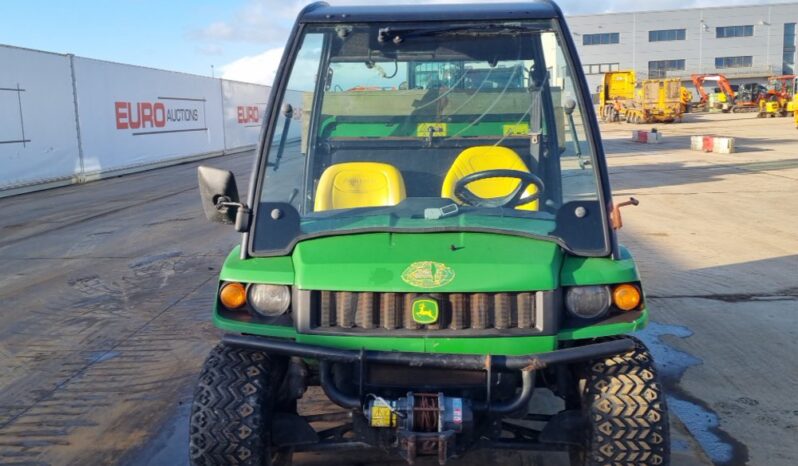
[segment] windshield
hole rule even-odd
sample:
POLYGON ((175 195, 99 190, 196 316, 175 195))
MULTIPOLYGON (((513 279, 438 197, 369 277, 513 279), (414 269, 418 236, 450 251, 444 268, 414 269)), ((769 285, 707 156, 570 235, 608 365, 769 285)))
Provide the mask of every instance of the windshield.
POLYGON ((256 256, 284 253, 305 237, 371 231, 487 231, 551 239, 574 252, 592 256, 609 251, 606 222, 600 200, 594 151, 586 133, 587 124, 571 65, 566 59, 554 22, 538 21, 504 23, 466 23, 434 28, 427 24, 363 24, 306 26, 279 108, 279 115, 266 142, 258 185, 259 197, 250 249, 256 256))

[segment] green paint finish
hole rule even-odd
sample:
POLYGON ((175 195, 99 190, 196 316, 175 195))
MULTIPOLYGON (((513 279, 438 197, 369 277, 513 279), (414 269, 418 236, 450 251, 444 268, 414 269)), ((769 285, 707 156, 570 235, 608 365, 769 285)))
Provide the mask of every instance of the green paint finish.
POLYGON ((425 352, 429 353, 515 355, 534 354, 550 351, 556 348, 557 337, 509 337, 487 338, 435 338, 429 337, 407 338, 344 336, 299 334, 291 327, 260 325, 229 320, 214 313, 213 324, 221 329, 233 333, 257 335, 269 337, 292 339, 299 343, 333 348, 357 350, 364 349, 378 351, 425 352))
POLYGON ((296 247, 293 255, 296 285, 302 289, 344 291, 445 292, 485 292, 551 290, 557 287, 562 258, 561 248, 553 242, 500 234, 460 232, 456 233, 376 233, 326 237, 300 242, 296 247), (452 270, 454 278, 436 288, 420 288, 404 281, 401 275, 412 263, 430 261, 444 264, 452 270))
MULTIPOLYGON (((321 126, 320 131, 323 138, 350 138, 354 137, 373 138, 397 137, 418 138, 416 124, 354 122, 337 122, 332 119, 328 119, 321 126)), ((465 123, 448 123, 448 137, 456 136, 461 137, 503 137, 506 125, 517 125, 519 121, 511 121, 505 122, 482 122, 477 124, 465 123)), ((422 124, 431 122, 418 122, 422 124)))
POLYGON ((592 285, 621 283, 628 282, 639 282, 639 275, 634 260, 626 248, 621 247, 621 257, 618 261, 610 258, 593 258, 569 256, 565 257, 561 274, 561 280, 562 286, 592 285))
MULTIPOLYGON (((327 237, 303 241, 298 244, 293 256, 240 259, 238 247, 234 248, 226 259, 220 275, 220 280, 295 285, 305 289, 361 291, 434 292, 484 292, 548 290, 563 286, 628 282, 638 281, 639 277, 631 255, 623 247, 621 259, 565 257, 559 246, 552 242, 522 237, 488 233, 459 232, 455 233, 373 233, 327 237), (426 261, 443 264, 454 272, 454 278, 436 289, 414 287, 403 280, 402 275, 412 264, 426 261)), ((229 332, 292 339, 300 343, 346 349, 464 354, 522 355, 551 351, 559 347, 557 342, 631 333, 644 328, 648 320, 647 310, 634 322, 599 325, 561 330, 557 336, 455 338, 350 336, 299 334, 291 327, 264 325, 226 319, 214 311, 213 322, 216 327, 229 332)))
POLYGON ((295 338, 297 334, 294 327, 256 324, 248 322, 244 322, 228 319, 221 316, 214 309, 212 321, 217 328, 233 333, 242 334, 248 334, 281 338, 295 338))
POLYGON ((293 263, 290 256, 259 258, 251 258, 244 260, 240 260, 240 246, 236 246, 227 257, 223 265, 220 275, 220 280, 225 281, 236 281, 248 283, 262 283, 292 285, 294 281, 294 274, 293 263))
POLYGON ((533 235, 543 238, 552 237, 551 233, 556 227, 555 221, 538 217, 485 215, 464 212, 458 215, 442 218, 435 220, 427 220, 420 216, 410 217, 398 217, 388 214, 361 215, 308 218, 303 218, 300 224, 302 235, 311 235, 317 233, 357 234, 358 230, 369 229, 392 229, 396 233, 400 233, 404 230, 422 231, 431 234, 442 232, 440 229, 448 228, 463 231, 470 229, 489 229, 506 235, 520 234, 533 235))
POLYGON ((430 353, 473 354, 484 354, 513 356, 517 355, 536 354, 553 351, 557 346, 557 338, 553 336, 534 336, 530 337, 514 337, 452 338, 427 339, 426 346, 426 351, 430 353))
POLYGON ((601 337, 632 333, 643 329, 647 325, 649 314, 648 310, 644 309, 640 317, 632 322, 626 323, 614 323, 602 325, 598 324, 581 328, 564 329, 559 332, 558 338, 561 340, 567 340, 590 339, 601 337))

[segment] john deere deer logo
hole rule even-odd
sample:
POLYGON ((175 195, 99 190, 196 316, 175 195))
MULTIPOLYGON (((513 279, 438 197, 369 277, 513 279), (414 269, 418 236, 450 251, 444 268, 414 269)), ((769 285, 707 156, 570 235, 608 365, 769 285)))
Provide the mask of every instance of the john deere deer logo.
POLYGON ((444 286, 448 284, 454 279, 455 275, 454 270, 442 263, 430 261, 423 261, 410 264, 404 271, 401 276, 402 280, 413 286, 421 288, 436 288, 444 286))
POLYGON ((420 324, 431 324, 437 322, 439 315, 439 310, 437 301, 430 299, 417 299, 413 302, 412 309, 412 316, 414 321, 420 324))

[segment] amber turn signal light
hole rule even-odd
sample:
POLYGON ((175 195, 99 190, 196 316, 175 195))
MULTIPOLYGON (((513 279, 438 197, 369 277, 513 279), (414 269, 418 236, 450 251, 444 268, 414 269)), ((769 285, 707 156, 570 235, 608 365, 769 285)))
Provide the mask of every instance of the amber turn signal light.
POLYGON ((243 307, 246 303, 246 291, 243 284, 235 282, 231 282, 223 285, 219 294, 219 299, 224 306, 229 309, 237 309, 243 307))
POLYGON ((641 302, 642 297, 639 289, 637 286, 630 284, 622 284, 615 287, 612 293, 613 303, 619 309, 623 311, 631 311, 637 309, 641 302))

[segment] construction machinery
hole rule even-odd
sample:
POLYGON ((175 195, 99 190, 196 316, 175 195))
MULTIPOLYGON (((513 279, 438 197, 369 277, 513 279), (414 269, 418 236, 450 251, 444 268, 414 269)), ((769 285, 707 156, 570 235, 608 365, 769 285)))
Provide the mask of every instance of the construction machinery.
POLYGON ((764 98, 759 101, 759 117, 785 117, 794 112, 796 108, 794 101, 796 82, 798 82, 796 75, 784 75, 780 76, 774 76, 769 78, 767 89, 764 98))
POLYGON ((690 113, 692 109, 693 103, 693 95, 691 91, 684 86, 680 86, 680 90, 681 106, 682 113, 690 113))
POLYGON ((670 428, 666 397, 651 353, 642 342, 626 334, 645 328, 649 312, 638 270, 630 252, 618 244, 622 207, 639 204, 636 199, 613 203, 604 148, 574 41, 560 9, 552 1, 515 4, 332 7, 320 1, 303 8, 292 30, 271 91, 247 197, 240 198, 234 173, 204 165, 197 170, 203 210, 209 221, 234 224, 241 241, 225 259, 206 306, 215 326, 226 333, 209 355, 198 376, 187 427, 188 463, 194 466, 288 465, 294 453, 328 453, 327 465, 343 450, 389 453, 409 464, 444 464, 478 449, 561 452, 573 466, 670 465, 670 428), (307 133, 305 145, 286 141, 293 124, 307 133), (535 394, 559 400, 542 407, 530 402, 535 394), (295 109, 295 92, 302 92, 309 105, 295 109), (377 66, 399 70, 393 75, 375 73, 377 66), (505 70, 497 75, 484 71, 469 78, 468 70, 505 70), (354 86, 379 86, 375 91, 348 91, 354 86))
POLYGON ((795 126, 798 130, 798 78, 795 78, 793 85, 793 111, 795 126))
POLYGON ((600 95, 600 115, 603 121, 609 122, 620 121, 637 124, 644 123, 670 123, 676 121, 680 121, 684 112, 684 94, 679 79, 655 79, 645 80, 638 90, 635 72, 630 70, 605 73, 600 95))
POLYGON ((735 88, 723 74, 700 74, 691 76, 692 81, 700 97, 699 104, 694 107, 704 111, 720 110, 725 113, 732 112, 732 113, 755 112, 760 111, 760 103, 766 94, 766 89, 758 83, 747 83, 735 88), (717 84, 715 93, 710 95, 706 90, 705 86, 706 82, 713 82, 717 84))

